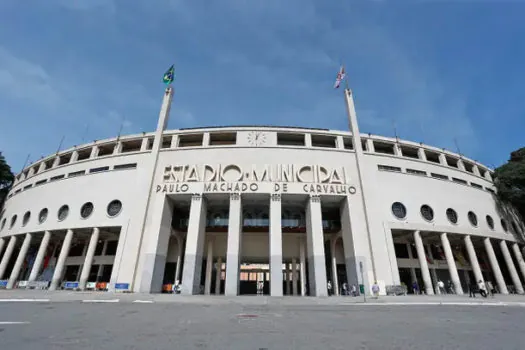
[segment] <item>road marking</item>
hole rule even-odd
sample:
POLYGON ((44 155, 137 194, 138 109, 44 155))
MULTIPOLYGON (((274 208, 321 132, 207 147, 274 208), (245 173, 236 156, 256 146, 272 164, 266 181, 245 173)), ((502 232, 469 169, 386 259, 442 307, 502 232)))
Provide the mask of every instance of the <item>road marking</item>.
POLYGON ((47 299, 0 299, 0 302, 48 302, 51 300, 47 299))
POLYGON ((152 300, 134 300, 133 303, 154 303, 154 301, 152 300))
POLYGON ((117 303, 121 300, 117 299, 102 299, 98 300, 82 300, 83 303, 117 303))
POLYGON ((26 324, 30 324, 30 322, 22 321, 23 322, 17 321, 0 321, 0 325, 9 325, 26 324))

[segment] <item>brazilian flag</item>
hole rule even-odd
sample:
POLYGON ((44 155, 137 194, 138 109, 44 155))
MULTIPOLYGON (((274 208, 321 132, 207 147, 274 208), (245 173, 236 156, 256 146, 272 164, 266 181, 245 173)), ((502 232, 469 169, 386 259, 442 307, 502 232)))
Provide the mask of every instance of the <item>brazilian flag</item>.
POLYGON ((171 66, 165 73, 163 77, 163 81, 166 85, 170 85, 174 80, 174 75, 175 77, 174 70, 174 65, 171 65, 171 66))

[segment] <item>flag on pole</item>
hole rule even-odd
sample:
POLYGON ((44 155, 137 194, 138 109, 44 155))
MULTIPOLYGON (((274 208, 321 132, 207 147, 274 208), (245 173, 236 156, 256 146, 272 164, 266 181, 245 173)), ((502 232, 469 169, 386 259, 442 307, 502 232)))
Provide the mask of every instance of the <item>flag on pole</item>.
POLYGON ((343 67, 342 65, 337 75, 336 80, 334 86, 335 89, 339 88, 341 83, 345 78, 346 74, 344 69, 344 65, 343 67))
POLYGON ((163 82, 167 85, 171 84, 174 80, 174 65, 171 65, 171 66, 165 73, 163 77, 163 82))

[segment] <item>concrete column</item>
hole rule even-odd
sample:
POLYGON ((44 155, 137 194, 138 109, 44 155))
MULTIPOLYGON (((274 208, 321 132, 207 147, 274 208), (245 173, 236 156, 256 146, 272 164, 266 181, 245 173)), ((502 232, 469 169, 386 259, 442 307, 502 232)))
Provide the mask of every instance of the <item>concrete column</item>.
POLYGON ((16 236, 11 236, 9 243, 4 254, 0 263, 0 280, 2 280, 4 276, 4 274, 10 259, 16 244, 17 238, 16 236))
POLYGON ((286 295, 290 295, 291 293, 290 286, 291 288, 290 279, 290 265, 287 263, 285 263, 285 279, 286 291, 286 295))
POLYGON ((222 257, 218 257, 217 262, 216 276, 215 293, 216 295, 220 295, 220 287, 222 275, 222 257))
POLYGON ((23 264, 28 250, 31 242, 32 236, 29 232, 25 236, 22 246, 18 255, 7 284, 7 289, 12 289, 14 286, 19 276, 21 268, 23 264))
POLYGON ((66 259, 69 253, 70 247, 73 236, 73 232, 70 228, 67 232, 64 240, 62 246, 55 268, 51 283, 49 289, 50 291, 56 290, 59 285, 61 281, 65 264, 66 259))
POLYGON ((456 294, 461 295, 463 294, 463 292, 455 261, 449 241, 446 233, 441 233, 441 241, 443 246, 444 252, 446 258, 449 271, 451 278, 456 294))
POLYGON ((208 243, 207 256, 206 268, 205 285, 205 289, 204 293, 207 295, 211 295, 211 281, 212 277, 213 259, 213 242, 211 239, 208 243))
MULTIPOLYGON (((97 283, 103 275, 104 270, 104 266, 103 264, 99 264, 98 270, 97 273, 97 283)), ((105 256, 107 251, 108 241, 109 240, 105 240, 103 244, 102 253, 101 251, 101 256, 105 256)))
POLYGON ((175 277, 174 279, 175 283, 179 282, 180 284, 180 276, 182 260, 183 246, 183 239, 177 235, 176 237, 178 250, 178 254, 176 264, 175 277))
POLYGON ((515 288, 518 295, 519 294, 524 294, 524 290, 518 274, 509 251, 505 240, 501 240, 500 243, 500 248, 502 252, 509 272, 515 288))
POLYGON ((336 246, 336 239, 332 239, 330 243, 331 243, 331 252, 332 272, 332 283, 334 294, 334 295, 338 296, 339 294, 339 284, 337 272, 337 267, 336 250, 335 252, 336 246))
POLYGON ((0 238, 0 257, 2 256, 3 248, 4 248, 6 239, 4 238, 0 238))
POLYGON ((484 284, 484 280, 483 275, 480 268, 478 259, 473 245, 469 234, 464 237, 464 240, 467 250, 469 257, 470 262, 476 281, 474 282, 478 283, 481 280, 484 284))
POLYGON ((84 262, 81 273, 80 278, 79 289, 84 290, 88 281, 90 272, 92 267, 93 259, 96 248, 99 238, 99 228, 94 227, 92 232, 86 254, 84 262))
POLYGON ((414 231, 414 237, 417 253, 421 271, 426 292, 427 295, 432 295, 434 294, 432 285, 428 266, 424 249, 423 243, 421 238, 420 231, 414 231))
POLYGON ((292 291, 294 296, 296 296, 298 295, 297 284, 297 263, 296 258, 293 258, 292 261, 292 291))
POLYGON ((270 296, 283 296, 282 275, 282 221, 282 217, 281 194, 272 194, 270 202, 270 281, 270 296))
MULTIPOLYGON (((438 279, 437 273, 435 268, 430 268, 429 266, 431 277, 433 282, 434 292, 439 295, 441 294, 441 292, 438 285, 439 277, 438 279)), ((428 257, 431 261, 435 261, 434 260, 430 244, 427 244, 426 247, 428 257)))
POLYGON ((50 238, 51 234, 50 231, 45 231, 43 238, 38 250, 28 281, 30 282, 34 282, 38 276, 39 273, 46 253, 50 238))
POLYGON ((493 247, 491 243, 490 238, 485 238, 484 243, 490 263, 500 292, 502 294, 509 294, 502 274, 494 252, 493 247))
MULTIPOLYGON (((411 282, 417 282, 417 278, 416 271, 414 267, 412 267, 410 268, 411 278, 411 282)), ((414 259, 412 250, 411 245, 410 243, 406 243, 407 247, 409 259, 412 260, 414 259)), ((411 289, 411 286, 410 287, 411 289)))
POLYGON ((238 295, 239 283, 240 251, 242 244, 242 237, 241 235, 243 222, 242 219, 242 210, 241 195, 238 193, 230 193, 230 200, 229 219, 228 228, 227 249, 226 268, 225 296, 234 296, 238 295))
POLYGON ((320 196, 316 195, 311 195, 307 203, 306 210, 306 217, 307 225, 306 229, 309 272, 309 288, 311 296, 327 296, 327 284, 325 260, 324 242, 322 222, 322 217, 320 196))
MULTIPOLYGON (((523 256, 517 243, 513 243, 512 248, 516 259, 520 268, 521 273, 525 281, 525 262, 523 256)), ((1 247, 0 250, 1 252, 1 247)))
POLYGON ((304 240, 300 239, 300 286, 301 296, 306 296, 306 269, 305 271, 306 261, 305 247, 304 240))
POLYGON ((185 259, 184 261, 181 290, 182 294, 191 295, 200 293, 202 258, 204 247, 207 207, 206 200, 201 194, 196 194, 192 196, 190 210, 188 228, 186 239, 185 259))

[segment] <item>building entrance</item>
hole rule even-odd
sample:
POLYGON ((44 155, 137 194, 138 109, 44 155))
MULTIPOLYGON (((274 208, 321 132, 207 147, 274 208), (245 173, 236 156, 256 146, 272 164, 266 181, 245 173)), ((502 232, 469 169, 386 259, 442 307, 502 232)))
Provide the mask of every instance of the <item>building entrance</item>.
POLYGON ((269 268, 269 264, 253 264, 247 263, 241 265, 240 271, 239 282, 239 295, 257 295, 261 294, 261 290, 258 290, 258 286, 262 285, 262 290, 262 295, 269 295, 270 272, 269 268))

